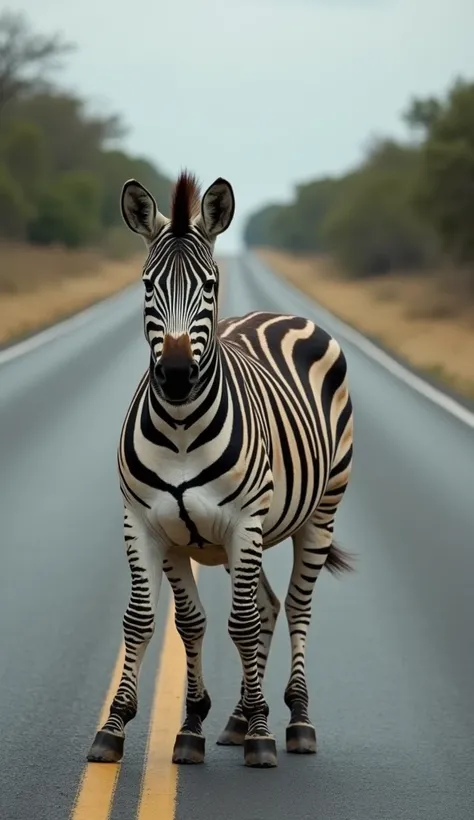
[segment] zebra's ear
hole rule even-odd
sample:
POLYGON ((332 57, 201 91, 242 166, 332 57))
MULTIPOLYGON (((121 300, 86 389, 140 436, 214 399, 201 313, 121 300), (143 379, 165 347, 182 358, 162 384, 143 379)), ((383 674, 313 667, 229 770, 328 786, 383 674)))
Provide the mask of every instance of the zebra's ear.
POLYGON ((214 182, 206 191, 202 197, 200 221, 212 241, 218 235, 226 230, 230 225, 234 216, 235 206, 235 200, 232 187, 228 181, 219 177, 214 182))
POLYGON ((121 196, 121 211, 124 221, 129 228, 136 233, 140 234, 148 244, 154 239, 166 220, 158 210, 156 202, 154 198, 148 190, 136 180, 130 179, 123 185, 121 196))

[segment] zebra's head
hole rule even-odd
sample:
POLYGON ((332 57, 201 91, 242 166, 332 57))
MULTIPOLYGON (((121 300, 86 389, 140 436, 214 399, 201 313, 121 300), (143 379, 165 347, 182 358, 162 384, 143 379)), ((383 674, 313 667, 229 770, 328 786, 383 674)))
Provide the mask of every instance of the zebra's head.
POLYGON ((145 335, 151 350, 151 377, 154 387, 165 401, 176 404, 187 403, 197 393, 199 384, 213 360, 217 321, 219 273, 213 254, 216 237, 228 228, 233 218, 235 203, 232 187, 226 180, 219 178, 208 188, 201 199, 195 177, 184 171, 178 179, 173 192, 170 218, 165 216, 159 211, 153 195, 136 180, 128 180, 122 189, 121 206, 123 219, 129 228, 144 238, 148 251, 143 273, 145 291, 144 310, 145 335))

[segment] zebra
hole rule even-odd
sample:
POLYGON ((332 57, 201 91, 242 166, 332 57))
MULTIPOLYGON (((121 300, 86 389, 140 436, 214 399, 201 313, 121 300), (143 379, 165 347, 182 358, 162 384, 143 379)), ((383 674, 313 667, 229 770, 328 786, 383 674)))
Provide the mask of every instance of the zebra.
POLYGON ((283 699, 291 715, 286 730, 286 748, 289 753, 315 754, 317 733, 310 719, 305 667, 305 656, 314 584, 324 566, 332 573, 354 570, 350 554, 339 548, 333 537, 335 515, 349 483, 353 457, 353 413, 345 355, 336 339, 304 317, 256 310, 240 317, 218 318, 219 269, 214 257, 215 239, 230 226, 236 209, 232 184, 219 176, 201 197, 196 175, 186 170, 180 173, 172 191, 170 218, 162 215, 152 194, 134 178, 123 183, 120 208, 125 225, 144 239, 148 254, 142 272, 144 292, 143 325, 150 360, 125 414, 117 449, 117 466, 124 511, 124 537, 131 578, 131 595, 122 621, 125 652, 122 674, 106 721, 97 732, 87 757, 90 762, 119 762, 123 756, 126 724, 135 717, 138 705, 138 680, 143 657, 154 631, 156 609, 164 572, 174 595, 176 628, 183 642, 187 664, 185 715, 174 745, 171 762, 179 764, 203 763, 206 754, 203 724, 212 705, 202 673, 202 649, 207 619, 193 574, 191 559, 205 566, 223 566, 232 581, 228 630, 241 658, 240 697, 217 743, 243 746, 245 766, 267 768, 277 766, 277 743, 268 725, 269 709, 263 690, 264 673, 280 604, 262 568, 263 552, 290 537, 293 544, 293 564, 285 605, 291 645, 291 669, 283 699))

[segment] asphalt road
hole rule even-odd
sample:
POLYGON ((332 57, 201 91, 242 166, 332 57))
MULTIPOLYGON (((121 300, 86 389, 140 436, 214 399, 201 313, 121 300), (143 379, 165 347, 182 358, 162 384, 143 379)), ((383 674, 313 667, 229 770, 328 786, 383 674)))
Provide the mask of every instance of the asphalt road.
MULTIPOLYGON (((179 769, 175 820, 267 819, 280 820, 471 820, 474 815, 474 508, 472 487, 473 431, 387 372, 337 333, 348 357, 355 412, 354 473, 335 528, 339 540, 358 555, 357 573, 338 581, 324 573, 317 586, 308 657, 311 711, 318 733, 319 755, 299 758, 284 753, 284 735, 288 714, 282 698, 289 670, 289 648, 284 613, 277 626, 266 678, 271 725, 279 740, 279 767, 271 771, 246 770, 242 764, 242 750, 217 747, 214 742, 237 698, 240 676, 237 655, 225 630, 230 601, 228 580, 223 570, 201 569, 199 584, 209 623, 205 646, 205 672, 214 707, 206 722, 207 754, 205 766, 179 769)), ((128 595, 128 572, 122 545, 121 506, 115 467, 115 449, 123 413, 148 357, 141 324, 139 288, 99 307, 88 323, 0 367, 0 508, 2 540, 0 588, 0 820, 67 820, 70 816, 121 640, 121 619, 128 595)), ((147 760, 147 734, 170 596, 164 583, 155 639, 147 654, 141 680, 139 714, 129 728, 112 810, 102 820, 134 820, 147 760)), ((256 263, 230 260, 227 267, 223 313, 231 316, 257 307, 307 314, 335 332, 335 326, 303 297, 256 263)), ((290 545, 283 544, 267 553, 265 566, 277 593, 284 598, 290 570, 290 545)), ((87 820, 100 820, 93 804, 87 820)))

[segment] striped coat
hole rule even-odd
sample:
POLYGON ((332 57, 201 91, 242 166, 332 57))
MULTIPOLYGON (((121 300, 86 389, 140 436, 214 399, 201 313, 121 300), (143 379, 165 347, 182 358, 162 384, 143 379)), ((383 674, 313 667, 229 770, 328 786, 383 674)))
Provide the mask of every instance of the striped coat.
POLYGON ((335 515, 347 487, 352 465, 352 410, 345 357, 336 339, 304 317, 256 311, 245 316, 218 321, 219 272, 213 257, 215 237, 229 226, 234 212, 233 190, 227 181, 218 178, 200 200, 195 179, 184 172, 176 183, 170 220, 161 215, 152 196, 134 180, 124 185, 121 210, 129 227, 144 236, 149 252, 144 268, 144 328, 150 355, 149 364, 126 413, 118 449, 118 468, 124 504, 124 533, 131 574, 131 597, 124 619, 126 655, 122 677, 109 716, 95 739, 88 759, 100 761, 121 759, 126 724, 136 714, 138 674, 143 655, 152 633, 163 570, 175 595, 176 623, 187 653, 187 686, 186 715, 174 747, 173 760, 178 763, 202 762, 206 750, 202 726, 212 704, 202 676, 201 651, 207 621, 191 569, 190 559, 205 565, 223 565, 231 576, 232 593, 228 618, 229 632, 243 660, 240 698, 217 742, 243 745, 246 765, 266 767, 277 765, 275 740, 268 725, 269 712, 263 690, 265 666, 280 605, 262 568, 263 551, 291 537, 294 559, 285 605, 293 656, 284 698, 291 715, 285 734, 288 752, 316 752, 316 733, 309 717, 304 661, 314 584, 324 565, 332 572, 351 568, 346 555, 335 544, 333 534, 335 515))

